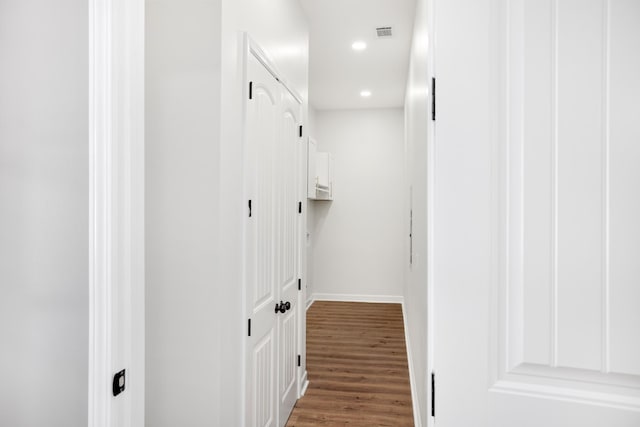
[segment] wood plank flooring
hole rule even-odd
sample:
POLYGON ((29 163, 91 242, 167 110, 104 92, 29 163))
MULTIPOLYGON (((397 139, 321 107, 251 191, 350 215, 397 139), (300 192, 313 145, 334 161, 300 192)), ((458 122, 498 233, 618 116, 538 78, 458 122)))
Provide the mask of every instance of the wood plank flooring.
POLYGON ((310 385, 305 395, 298 401, 286 427, 327 426, 389 426, 397 427, 413 425, 412 403, 401 305, 317 301, 307 311, 307 367, 310 385))

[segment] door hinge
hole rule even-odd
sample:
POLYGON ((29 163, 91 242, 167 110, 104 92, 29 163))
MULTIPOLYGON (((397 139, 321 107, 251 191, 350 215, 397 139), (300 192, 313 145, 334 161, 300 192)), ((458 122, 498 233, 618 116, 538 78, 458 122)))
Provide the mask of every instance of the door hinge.
POLYGON ((121 370, 121 371, 115 374, 113 378, 112 388, 113 396, 117 396, 125 390, 125 370, 121 370))
POLYGON ((249 82, 249 98, 250 100, 253 99, 253 82, 249 82))
POLYGON ((298 281, 298 289, 300 292, 301 288, 301 278, 299 278, 298 281))
POLYGON ((432 372, 431 375, 431 416, 435 418, 435 373, 432 372))
POLYGON ((432 79, 432 88, 431 92, 432 98, 432 121, 436 121, 436 81, 435 77, 433 78, 432 79))
POLYGON ((248 200, 248 215, 250 219, 252 216, 252 200, 248 200))
POLYGON ((298 365, 296 366, 300 367, 301 365, 301 355, 298 355, 297 357, 297 361, 298 365))
POLYGON ((248 322, 248 335, 250 338, 251 334, 251 320, 249 317, 248 322))
POLYGON ((302 212, 302 204, 301 200, 298 204, 298 213, 301 214, 302 212))
POLYGON ((301 124, 299 127, 299 137, 302 138, 303 134, 303 127, 301 124))

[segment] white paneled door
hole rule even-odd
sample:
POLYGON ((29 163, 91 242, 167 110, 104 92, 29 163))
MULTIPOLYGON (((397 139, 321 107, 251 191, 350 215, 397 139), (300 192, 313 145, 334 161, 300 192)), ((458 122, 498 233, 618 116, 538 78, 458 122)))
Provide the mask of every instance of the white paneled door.
MULTIPOLYGON (((488 42, 496 100, 494 136, 482 150, 476 139, 457 140, 458 161, 467 162, 469 175, 485 170, 486 185, 476 180, 451 196, 440 192, 436 197, 446 208, 435 207, 435 243, 435 343, 436 403, 435 424, 444 426, 529 427, 640 427, 640 0, 499 0, 490 2, 495 46, 488 42), (465 232, 465 221, 485 221, 490 233, 465 232), (452 250, 456 242, 460 243, 454 256, 462 271, 452 270, 453 263, 437 253, 452 250), (464 198, 488 209, 464 212, 464 198)), ((437 121, 438 142, 456 131, 444 100, 437 121)), ((465 181, 440 168, 435 192, 454 180, 465 181)), ((436 148, 436 163, 455 159, 447 147, 436 148)), ((440 77, 455 63, 437 54, 440 77)), ((456 90, 453 86, 439 86, 439 100, 456 90)), ((447 36, 438 39, 446 44, 447 36)))
POLYGON ((276 183, 275 188, 280 211, 278 217, 279 226, 278 235, 275 240, 278 247, 275 253, 277 257, 277 283, 280 300, 285 306, 286 312, 278 314, 279 345, 280 349, 279 358, 278 390, 279 402, 280 426, 284 426, 297 398, 297 344, 298 310, 292 306, 297 305, 300 273, 300 220, 302 207, 300 203, 301 151, 301 104, 283 87, 281 101, 280 128, 276 159, 276 183))
POLYGON ((247 106, 247 167, 249 171, 247 183, 248 205, 248 223, 246 235, 246 276, 249 325, 246 367, 248 420, 247 425, 253 427, 275 427, 277 423, 277 386, 276 382, 277 368, 277 314, 274 309, 279 296, 276 284, 277 269, 275 263, 276 236, 278 232, 277 207, 274 177, 278 131, 280 89, 276 80, 256 59, 250 56, 248 71, 251 81, 251 98, 247 106))
POLYGON ((246 272, 248 331, 246 378, 247 426, 255 427, 284 426, 297 398, 298 320, 296 305, 300 272, 300 231, 301 217, 300 192, 301 138, 300 133, 301 105, 290 93, 253 54, 249 54, 247 66, 249 92, 247 106, 246 134, 247 138, 247 185, 246 272))

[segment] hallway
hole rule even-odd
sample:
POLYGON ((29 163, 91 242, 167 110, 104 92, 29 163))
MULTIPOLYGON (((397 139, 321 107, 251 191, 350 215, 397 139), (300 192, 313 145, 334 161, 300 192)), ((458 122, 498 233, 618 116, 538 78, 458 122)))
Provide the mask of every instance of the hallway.
POLYGON ((0 379, 0 427, 640 427, 640 0, 0 0, 0 379))
POLYGON ((289 427, 350 425, 348 426, 413 426, 412 402, 401 304, 335 302, 317 301, 307 310, 307 364, 310 384, 306 393, 297 403, 287 425, 289 427))

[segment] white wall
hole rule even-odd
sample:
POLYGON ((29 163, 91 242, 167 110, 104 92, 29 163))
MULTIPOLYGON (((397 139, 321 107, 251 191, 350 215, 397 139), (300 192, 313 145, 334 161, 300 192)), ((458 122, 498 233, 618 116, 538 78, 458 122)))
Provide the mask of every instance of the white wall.
MULTIPOLYGON (((416 14, 405 105, 406 121, 405 161, 406 167, 406 181, 403 189, 405 200, 405 234, 409 235, 409 206, 413 206, 413 262, 411 267, 408 262, 403 263, 405 282, 404 287, 405 313, 409 339, 411 346, 409 356, 412 362, 416 401, 414 405, 423 424, 427 425, 428 397, 427 337, 428 309, 427 305, 428 255, 427 239, 429 231, 428 226, 428 195, 430 148, 432 137, 429 89, 433 64, 430 61, 430 46, 427 10, 430 3, 426 0, 416 0, 416 14), (410 194, 413 200, 409 202, 410 194)), ((409 240, 405 240, 405 255, 409 257, 409 240)))
POLYGON ((219 426, 220 404, 220 325, 227 322, 220 317, 218 289, 222 286, 218 275, 220 134, 220 30, 221 0, 148 0, 146 6, 146 244, 147 250, 146 321, 146 417, 148 426, 219 426))
POLYGON ((88 158, 88 18, 87 2, 82 0, 5 0, 0 3, 0 340, 0 425, 16 427, 29 426, 80 426, 87 424, 89 290, 88 281, 88 158))
POLYGON ((334 163, 334 202, 313 202, 315 220, 313 228, 314 273, 312 280, 315 295, 359 295, 369 297, 400 297, 402 293, 404 231, 403 226, 403 109, 372 109, 368 110, 318 111, 315 134, 318 142, 318 150, 331 152, 334 163))
POLYGON ((310 137, 315 138, 315 136, 317 132, 317 120, 318 110, 314 107, 311 105, 309 105, 308 112, 308 119, 307 123, 308 129, 308 133, 310 137))

